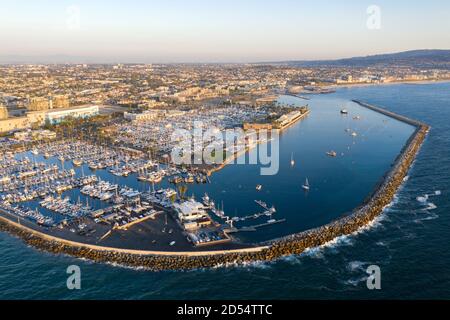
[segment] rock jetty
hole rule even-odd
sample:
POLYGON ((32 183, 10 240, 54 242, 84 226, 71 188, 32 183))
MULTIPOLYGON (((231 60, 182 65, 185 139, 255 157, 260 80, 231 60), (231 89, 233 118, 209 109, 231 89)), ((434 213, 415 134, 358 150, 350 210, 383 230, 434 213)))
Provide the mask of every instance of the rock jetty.
POLYGON ((94 247, 79 243, 71 243, 62 239, 52 238, 46 235, 19 225, 6 218, 0 217, 0 231, 8 232, 21 238, 28 245, 56 254, 64 254, 87 259, 101 263, 114 263, 131 267, 143 267, 154 271, 167 270, 183 270, 214 267, 220 265, 239 264, 257 261, 272 261, 290 255, 303 253, 306 249, 323 245, 338 237, 355 233, 361 228, 368 225, 377 218, 392 201, 396 192, 403 182, 430 129, 427 125, 361 102, 354 101, 363 106, 410 124, 417 128, 394 163, 390 172, 386 174, 371 196, 358 208, 349 215, 321 227, 264 243, 260 247, 247 251, 210 252, 199 254, 194 253, 188 254, 167 253, 161 254, 137 254, 131 251, 102 247, 94 247))

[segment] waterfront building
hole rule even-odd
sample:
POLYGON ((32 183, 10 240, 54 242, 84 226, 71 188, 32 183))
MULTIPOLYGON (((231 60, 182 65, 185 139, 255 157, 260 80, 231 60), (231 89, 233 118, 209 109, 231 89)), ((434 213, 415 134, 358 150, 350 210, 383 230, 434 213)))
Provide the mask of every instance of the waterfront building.
POLYGON ((178 218, 183 227, 187 231, 194 231, 200 228, 208 226, 212 224, 211 219, 208 214, 205 210, 203 204, 202 204, 192 199, 191 200, 182 202, 180 203, 176 203, 173 205, 178 214, 178 218))
POLYGON ((308 112, 308 108, 307 107, 303 107, 299 110, 293 111, 280 117, 280 118, 275 121, 274 126, 275 128, 282 129, 298 120, 308 112))
POLYGON ((156 119, 159 115, 159 111, 153 110, 149 110, 141 113, 131 113, 125 112, 124 114, 124 118, 130 121, 143 121, 156 119))
POLYGON ((272 130, 273 128, 272 124, 268 123, 244 123, 243 125, 243 129, 246 130, 257 130, 255 131, 264 130, 272 130))
POLYGON ((52 124, 56 124, 60 122, 64 119, 68 117, 81 118, 86 118, 94 116, 99 114, 99 106, 85 106, 83 107, 70 108, 64 109, 60 109, 56 111, 50 111, 46 113, 46 121, 52 124))

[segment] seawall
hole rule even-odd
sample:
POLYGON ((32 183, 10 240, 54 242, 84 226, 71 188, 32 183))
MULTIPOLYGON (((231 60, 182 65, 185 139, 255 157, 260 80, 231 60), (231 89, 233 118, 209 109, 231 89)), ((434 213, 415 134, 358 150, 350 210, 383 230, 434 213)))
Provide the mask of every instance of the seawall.
POLYGON ((300 254, 309 248, 323 245, 338 237, 351 234, 370 223, 383 212, 384 208, 392 202, 394 196, 407 174, 429 131, 429 127, 422 123, 361 102, 355 101, 363 106, 415 126, 416 130, 406 144, 400 155, 395 161, 390 172, 388 172, 372 194, 363 204, 349 215, 321 227, 267 242, 256 248, 238 250, 185 253, 179 252, 158 252, 129 250, 92 246, 52 237, 25 227, 5 218, 0 217, 0 230, 9 232, 16 235, 24 240, 24 242, 39 249, 58 254, 66 254, 105 263, 114 263, 134 267, 143 267, 153 270, 181 270, 212 267, 219 265, 260 261, 271 261, 287 255, 300 254))

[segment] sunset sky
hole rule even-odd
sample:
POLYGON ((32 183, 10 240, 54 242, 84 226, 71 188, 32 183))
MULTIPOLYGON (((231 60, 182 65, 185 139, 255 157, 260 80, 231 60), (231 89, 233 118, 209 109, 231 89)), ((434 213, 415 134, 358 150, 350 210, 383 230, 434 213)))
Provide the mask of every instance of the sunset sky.
POLYGON ((417 1, 373 1, 359 0, 323 1, 279 0, 275 1, 243 0, 210 1, 204 0, 175 0, 153 1, 132 0, 124 1, 79 1, 29 0, 11 1, 0 0, 0 56, 14 57, 18 56, 37 57, 66 56, 70 59, 86 59, 97 62, 245 62, 336 58, 419 49, 450 49, 450 2, 445 0, 417 1), (381 9, 380 29, 369 29, 366 23, 370 17, 366 9, 375 4, 381 9))

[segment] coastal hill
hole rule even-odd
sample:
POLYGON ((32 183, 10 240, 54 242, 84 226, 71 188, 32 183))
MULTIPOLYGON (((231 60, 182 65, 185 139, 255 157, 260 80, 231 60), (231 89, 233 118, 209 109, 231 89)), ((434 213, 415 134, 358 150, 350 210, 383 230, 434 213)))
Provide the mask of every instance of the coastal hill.
MULTIPOLYGON (((286 65, 296 67, 355 67, 388 66, 396 66, 417 67, 445 69, 450 69, 450 50, 414 50, 404 52, 374 55, 333 60, 301 60, 279 61, 270 61, 254 63, 258 65, 286 65)), ((153 63, 152 61, 148 61, 137 59, 131 59, 120 61, 120 59, 108 57, 101 58, 63 55, 35 56, 15 55, 0 55, 0 64, 77 64, 81 63, 92 64, 136 63, 153 63)), ((208 65, 208 62, 203 63, 208 65)))
POLYGON ((292 66, 315 67, 319 66, 342 67, 359 67, 382 66, 400 66, 446 68, 450 69, 450 50, 415 50, 389 54, 384 54, 361 57, 357 57, 335 60, 300 61, 289 61, 281 62, 281 64, 286 64, 292 66))

